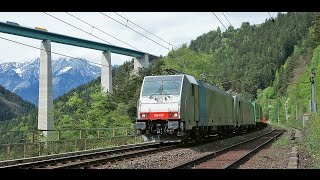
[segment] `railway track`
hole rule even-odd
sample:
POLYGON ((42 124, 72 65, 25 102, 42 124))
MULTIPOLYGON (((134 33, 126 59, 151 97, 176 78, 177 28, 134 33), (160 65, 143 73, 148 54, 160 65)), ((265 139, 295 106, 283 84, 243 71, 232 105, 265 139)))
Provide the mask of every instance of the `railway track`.
POLYGON ((244 160, 248 158, 277 137, 281 135, 285 130, 274 130, 254 138, 238 143, 217 151, 211 153, 194 160, 173 167, 173 169, 191 169, 189 168, 196 169, 227 169, 234 168, 241 164, 244 160))
POLYGON ((171 143, 152 143, 136 145, 129 146, 125 146, 120 148, 102 151, 82 154, 62 157, 55 158, 35 161, 4 166, 0 167, 1 168, 6 168, 35 169, 39 168, 42 169, 48 169, 71 168, 86 168, 94 166, 103 163, 115 161, 127 158, 137 157, 146 154, 155 153, 155 152, 168 150, 176 147, 178 144, 176 141, 171 143))
POLYGON ((82 154, 49 159, 17 164, 1 167, 0 168, 9 168, 32 169, 77 169, 94 168, 108 163, 111 164, 116 164, 117 162, 124 161, 131 159, 136 158, 147 155, 170 150, 177 148, 186 147, 192 147, 198 145, 204 144, 219 139, 224 139, 229 137, 224 137, 220 138, 216 136, 217 137, 208 138, 199 142, 183 143, 178 142, 156 143, 150 143, 142 145, 139 145, 110 150, 88 153, 82 154))
POLYGON ((198 142, 194 142, 182 144, 178 142, 158 143, 152 143, 135 145, 125 146, 119 148, 102 150, 101 151, 89 152, 73 155, 67 155, 61 156, 54 158, 41 159, 34 161, 16 164, 12 164, 5 166, 0 167, 1 168, 9 168, 32 169, 73 169, 78 168, 82 169, 89 168, 95 168, 107 164, 110 166, 115 165, 123 161, 127 161, 131 159, 140 158, 147 155, 179 148, 194 147, 203 144, 209 143, 213 141, 227 139, 234 136, 225 136, 223 137, 215 136, 213 137, 207 138, 198 142))

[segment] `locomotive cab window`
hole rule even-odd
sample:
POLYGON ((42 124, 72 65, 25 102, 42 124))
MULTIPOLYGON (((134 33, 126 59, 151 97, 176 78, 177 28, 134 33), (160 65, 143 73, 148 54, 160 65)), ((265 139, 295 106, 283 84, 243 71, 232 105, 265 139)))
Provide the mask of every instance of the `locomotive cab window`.
POLYGON ((144 81, 144 84, 142 88, 142 96, 146 96, 163 95, 180 95, 180 92, 182 80, 182 76, 165 76, 161 77, 146 77, 144 81))

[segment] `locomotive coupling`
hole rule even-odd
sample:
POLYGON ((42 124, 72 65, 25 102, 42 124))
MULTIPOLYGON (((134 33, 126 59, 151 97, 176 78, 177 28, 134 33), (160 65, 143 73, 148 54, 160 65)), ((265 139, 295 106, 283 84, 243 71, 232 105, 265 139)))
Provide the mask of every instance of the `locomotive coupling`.
POLYGON ((162 125, 161 124, 157 124, 157 129, 156 127, 157 134, 162 134, 162 125))

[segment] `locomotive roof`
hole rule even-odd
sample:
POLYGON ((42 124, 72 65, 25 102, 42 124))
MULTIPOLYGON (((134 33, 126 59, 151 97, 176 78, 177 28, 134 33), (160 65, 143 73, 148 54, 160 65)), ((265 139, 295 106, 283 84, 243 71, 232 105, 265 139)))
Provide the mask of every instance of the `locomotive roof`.
POLYGON ((231 98, 232 96, 222 89, 219 88, 219 87, 209 84, 206 83, 195 79, 193 76, 184 74, 180 74, 178 75, 167 75, 151 76, 147 76, 144 78, 156 78, 171 77, 173 76, 177 77, 181 77, 185 76, 188 80, 189 82, 193 84, 200 85, 200 84, 207 88, 220 93, 222 94, 229 95, 231 98))
POLYGON ((204 87, 212 90, 223 94, 228 95, 231 97, 231 95, 226 92, 218 87, 210 84, 208 84, 204 82, 197 80, 192 76, 188 75, 185 75, 188 79, 190 82, 191 83, 199 85, 202 84, 204 87))
POLYGON ((207 88, 212 90, 223 94, 228 95, 231 97, 233 97, 225 91, 218 87, 210 84, 205 83, 201 81, 199 81, 197 82, 203 84, 203 86, 205 86, 207 88))
POLYGON ((145 78, 152 79, 159 78, 172 77, 181 77, 184 75, 159 75, 155 76, 145 76, 145 78))
POLYGON ((187 79, 188 79, 190 83, 197 84, 198 86, 198 83, 196 79, 192 76, 188 75, 185 75, 187 79))

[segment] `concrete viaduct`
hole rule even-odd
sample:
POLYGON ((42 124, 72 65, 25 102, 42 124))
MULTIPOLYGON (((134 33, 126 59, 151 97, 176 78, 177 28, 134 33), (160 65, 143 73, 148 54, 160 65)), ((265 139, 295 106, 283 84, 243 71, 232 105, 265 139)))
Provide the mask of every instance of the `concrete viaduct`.
POLYGON ((21 26, 15 23, 8 23, 0 22, 0 32, 20 36, 41 40, 40 61, 39 84, 39 92, 38 115, 38 130, 44 130, 45 137, 50 137, 51 132, 46 130, 53 130, 54 128, 53 104, 52 79, 51 50, 51 42, 53 42, 75 46, 87 48, 102 51, 101 65, 101 86, 103 91, 112 93, 112 76, 111 53, 119 54, 134 57, 134 72, 137 73, 140 67, 149 67, 150 63, 158 57, 147 53, 112 45, 102 43, 59 34, 46 31, 47 30, 39 30, 21 26))

